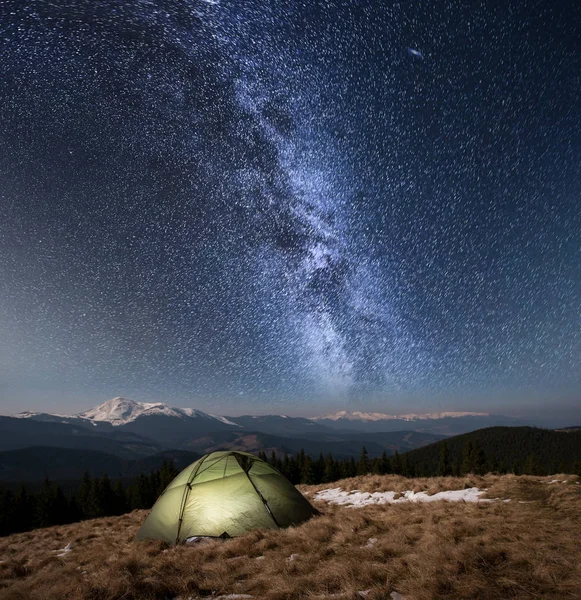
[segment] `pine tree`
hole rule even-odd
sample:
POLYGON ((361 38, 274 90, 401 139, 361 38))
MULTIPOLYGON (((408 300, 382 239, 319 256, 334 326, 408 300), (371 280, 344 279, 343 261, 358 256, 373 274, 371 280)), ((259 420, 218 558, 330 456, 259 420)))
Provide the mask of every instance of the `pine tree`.
POLYGON ((451 471, 452 469, 452 475, 456 477, 458 477, 461 475, 461 471, 460 464, 457 458, 455 458, 452 464, 451 471))
POLYGON ((539 470, 536 459, 533 454, 529 454, 526 459, 523 468, 523 474, 528 475, 539 475, 539 470))
POLYGON ((482 448, 476 443, 473 449, 473 457, 472 461, 474 473, 478 475, 484 475, 487 471, 487 459, 485 454, 482 448))
POLYGON ((68 506, 69 522, 74 523, 83 520, 84 515, 76 494, 72 493, 68 501, 68 506))
POLYGON ((401 475, 402 473, 402 468, 401 459, 399 454, 397 450, 396 450, 393 457, 392 466, 393 473, 397 475, 401 475))
POLYGON ((303 467, 305 460, 306 456, 303 448, 302 447, 297 457, 297 468, 299 473, 302 473, 303 467))
POLYGON ((90 501, 92 490, 92 482, 88 470, 85 470, 78 491, 78 503, 84 518, 90 518, 94 517, 92 508, 90 505, 90 501))
POLYGON ((36 509, 36 519, 38 526, 43 527, 66 523, 68 518, 68 503, 60 487, 53 484, 46 478, 40 491, 37 496, 36 509))
POLYGON ((353 456, 351 456, 348 463, 348 477, 355 477, 357 473, 356 464, 353 456))
POLYGON ((335 461, 333 459, 331 454, 328 454, 325 460, 322 481, 325 483, 329 483, 335 481, 339 478, 338 476, 338 472, 335 461))
POLYGON ((15 523, 13 518, 14 512, 14 494, 9 490, 0 490, 0 535, 8 535, 15 532, 15 523))
POLYGON ((146 476, 144 474, 140 474, 132 488, 130 494, 130 505, 132 509, 141 509, 150 508, 152 504, 148 504, 149 497, 148 490, 148 484, 146 476))
POLYGON ((405 477, 410 477, 410 470, 409 459, 407 453, 404 453, 401 457, 401 474, 405 477))
POLYGON ((306 484, 314 484, 314 475, 313 471, 312 460, 310 456, 306 455, 304 458, 301 473, 301 483, 306 484))
POLYGON ((301 477, 297 459, 291 456, 289 459, 289 473, 288 477, 291 482, 295 485, 300 483, 300 477, 301 477))
POLYGON ((115 485, 113 492, 114 514, 117 515, 121 515, 125 513, 129 510, 129 504, 127 500, 127 496, 124 488, 122 483, 119 479, 115 485))
POLYGON ((382 474, 389 474, 391 471, 391 465, 389 457, 388 457, 386 452, 385 449, 382 453, 379 463, 379 473, 382 474))
POLYGON ((282 463, 281 468, 281 472, 286 478, 290 480, 291 479, 290 474, 290 463, 288 454, 285 454, 282 463))
POLYGON ((464 447, 463 458, 461 468, 461 474, 466 475, 474 472, 474 465, 473 461, 474 453, 474 449, 471 441, 464 447))
POLYGON ((106 474, 101 478, 95 480, 95 506, 97 517, 106 516, 114 514, 115 504, 114 494, 108 477, 106 474))
POLYGON ((179 473, 173 462, 168 460, 164 460, 161 467, 160 474, 160 487, 159 494, 161 494, 179 473))
POLYGON ((412 459, 411 461, 407 453, 405 455, 404 453, 405 462, 404 473, 405 471, 407 477, 411 478, 416 477, 416 466, 412 459))
POLYGON ((367 451, 365 446, 363 446, 361 455, 357 464, 357 475, 367 475, 371 470, 371 466, 367 451))
POLYGON ((449 452, 447 443, 444 441, 441 445, 440 450, 440 454, 438 468, 438 476, 450 476, 451 472, 449 457, 449 452))
POLYGON ((23 485, 20 485, 15 495, 13 509, 11 518, 13 531, 16 532, 25 531, 32 528, 34 525, 34 521, 35 505, 34 498, 29 495, 23 485))
POLYGON ((325 469, 325 463, 326 465, 325 459, 322 452, 320 452, 317 462, 316 470, 317 482, 317 483, 321 483, 323 480, 325 469))

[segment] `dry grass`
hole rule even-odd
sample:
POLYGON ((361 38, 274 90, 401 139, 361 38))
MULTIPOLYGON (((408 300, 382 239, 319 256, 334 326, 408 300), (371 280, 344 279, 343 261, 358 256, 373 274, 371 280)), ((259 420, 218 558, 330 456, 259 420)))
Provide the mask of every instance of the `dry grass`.
POLYGON ((413 600, 434 599, 581 598, 581 487, 574 476, 543 477, 488 476, 482 477, 407 480, 400 477, 360 477, 324 486, 303 486, 301 490, 312 497, 314 491, 328 487, 372 491, 393 490, 438 491, 476 486, 489 488, 489 497, 512 498, 511 503, 473 504, 439 502, 435 503, 370 506, 358 509, 322 504, 317 506, 325 513, 301 526, 280 531, 256 531, 242 538, 171 548, 157 542, 133 542, 134 537, 147 512, 139 511, 117 518, 105 518, 0 538, 0 598, 14 600, 45 599, 138 600, 208 597, 236 593, 267 600, 336 598, 345 600, 358 598, 357 590, 370 590, 368 600, 388 599, 394 590, 413 600), (55 551, 71 542, 72 550, 60 558, 55 551), (569 483, 547 484, 551 479, 567 479, 569 483), (378 540, 367 548, 370 538, 378 540))

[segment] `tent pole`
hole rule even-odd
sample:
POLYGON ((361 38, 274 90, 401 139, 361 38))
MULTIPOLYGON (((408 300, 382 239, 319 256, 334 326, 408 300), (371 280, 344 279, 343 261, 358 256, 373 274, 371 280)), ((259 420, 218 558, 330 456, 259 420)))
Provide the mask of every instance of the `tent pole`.
POLYGON ((250 477, 248 472, 244 471, 248 479, 256 492, 257 493, 264 504, 269 514, 273 520, 277 527, 281 528, 280 524, 279 524, 271 510, 266 500, 256 486, 250 477))

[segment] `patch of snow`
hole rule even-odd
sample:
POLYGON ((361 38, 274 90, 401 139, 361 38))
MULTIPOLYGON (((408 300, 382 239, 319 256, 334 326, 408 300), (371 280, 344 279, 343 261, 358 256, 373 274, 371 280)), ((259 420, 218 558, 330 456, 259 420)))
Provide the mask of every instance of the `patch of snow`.
MULTIPOLYGON (((31 418, 39 416, 48 416, 58 418, 71 418, 67 415, 52 413, 45 413, 33 411, 23 411, 14 415, 10 415, 14 418, 31 418)), ((64 420, 60 422, 65 422, 64 420)))
POLYGON ((376 538, 369 538, 369 539, 366 545, 364 546, 361 547, 363 548, 371 548, 377 543, 378 539, 376 538))
POLYGON ((265 556, 259 556, 254 559, 256 560, 264 560, 265 558, 265 556))
POLYGON ((406 491, 402 493, 390 491, 369 493, 356 490, 350 492, 344 491, 339 488, 328 489, 317 492, 314 499, 328 502, 334 504, 358 507, 374 504, 397 504, 411 502, 431 502, 443 500, 447 501, 456 502, 462 501, 467 502, 492 502, 495 500, 480 498, 487 491, 474 487, 466 489, 451 491, 445 491, 430 495, 425 492, 420 492, 406 491))
POLYGON ((548 481, 549 486, 551 484, 559 483, 559 480, 555 480, 557 479, 553 480, 552 479, 549 483, 548 481))
POLYGON ((60 557, 64 556, 72 550, 72 543, 68 543, 64 548, 59 550, 55 550, 54 552, 58 552, 60 553, 55 556, 60 557))
POLYGON ((239 424, 229 420, 225 417, 217 415, 210 414, 209 416, 220 421, 225 424, 234 426, 239 427, 243 427, 239 424))
POLYGON ((357 592, 358 596, 362 598, 366 598, 371 592, 371 588, 367 590, 359 591, 357 592))
POLYGON ((298 553, 294 553, 286 559, 287 564, 288 563, 290 563, 294 562, 299 555, 298 553))

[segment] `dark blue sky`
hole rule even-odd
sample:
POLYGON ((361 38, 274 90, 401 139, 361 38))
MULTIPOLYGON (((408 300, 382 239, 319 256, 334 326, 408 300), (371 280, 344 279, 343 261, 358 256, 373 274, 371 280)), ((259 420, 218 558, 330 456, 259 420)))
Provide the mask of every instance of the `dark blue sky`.
POLYGON ((581 374, 581 51, 578 2, 265 2, 221 0, 52 1, 6 1, 0 7, 0 396, 1 409, 81 410, 117 394, 222 412, 321 413, 333 408, 372 409, 401 413, 442 409, 521 411, 526 407, 580 406, 581 374))

